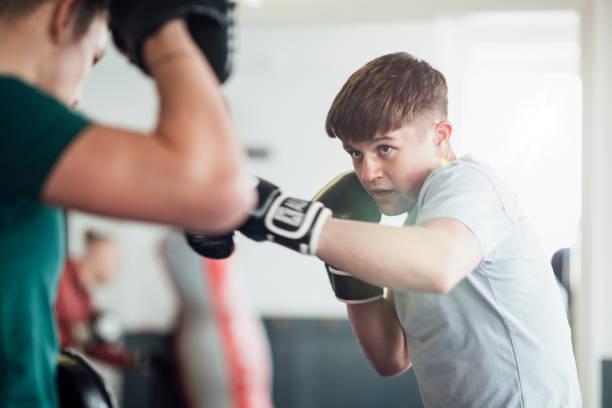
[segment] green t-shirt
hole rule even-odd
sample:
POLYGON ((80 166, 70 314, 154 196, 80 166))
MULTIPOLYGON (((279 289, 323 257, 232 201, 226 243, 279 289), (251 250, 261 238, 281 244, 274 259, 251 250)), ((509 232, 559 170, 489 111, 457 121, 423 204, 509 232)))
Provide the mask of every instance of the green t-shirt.
POLYGON ((73 112, 53 98, 15 78, 0 76, 0 198, 0 405, 5 408, 46 407, 54 408, 58 406, 56 381, 58 345, 53 310, 58 279, 65 253, 65 225, 62 211, 41 202, 41 190, 52 168, 68 145, 83 128, 88 125, 88 121, 73 112))

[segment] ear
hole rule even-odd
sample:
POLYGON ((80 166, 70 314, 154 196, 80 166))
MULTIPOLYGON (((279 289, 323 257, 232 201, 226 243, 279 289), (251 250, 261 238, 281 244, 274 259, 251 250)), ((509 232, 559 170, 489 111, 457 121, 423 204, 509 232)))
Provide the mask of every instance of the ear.
POLYGON ((71 39, 74 33, 74 27, 76 19, 76 15, 80 5, 81 0, 58 0, 53 11, 50 30, 53 41, 58 44, 71 39))
POLYGON ((434 142, 438 148, 442 148, 449 144, 452 131, 452 126, 450 122, 446 120, 443 120, 435 124, 435 131, 434 142))

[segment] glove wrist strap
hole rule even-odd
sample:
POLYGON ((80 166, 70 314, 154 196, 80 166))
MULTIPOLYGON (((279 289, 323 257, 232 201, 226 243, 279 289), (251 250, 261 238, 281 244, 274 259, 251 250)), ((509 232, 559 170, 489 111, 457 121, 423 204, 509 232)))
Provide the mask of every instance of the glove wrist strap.
POLYGON ((319 202, 314 202, 288 197, 282 194, 273 202, 264 219, 264 225, 268 232, 266 238, 304 254, 312 255, 316 253, 319 237, 324 223, 331 215, 331 211, 319 202))

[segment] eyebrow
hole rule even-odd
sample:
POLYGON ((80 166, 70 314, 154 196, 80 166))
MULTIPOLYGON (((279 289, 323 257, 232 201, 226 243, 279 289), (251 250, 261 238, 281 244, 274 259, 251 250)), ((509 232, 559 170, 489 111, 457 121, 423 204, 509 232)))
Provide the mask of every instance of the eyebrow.
MULTIPOLYGON (((369 142, 369 145, 371 145, 382 142, 387 141, 395 141, 395 138, 394 138, 390 136, 380 136, 382 137, 377 137, 373 139, 369 142)), ((343 146, 344 149, 351 149, 354 147, 350 144, 346 142, 343 146)))

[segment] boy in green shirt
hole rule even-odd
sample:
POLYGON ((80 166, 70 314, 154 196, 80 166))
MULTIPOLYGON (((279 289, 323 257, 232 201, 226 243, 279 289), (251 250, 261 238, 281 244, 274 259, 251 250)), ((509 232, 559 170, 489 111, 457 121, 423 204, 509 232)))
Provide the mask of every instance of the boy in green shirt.
POLYGON ((104 215, 163 223, 191 229, 221 233, 239 226, 246 217, 256 198, 245 171, 243 150, 233 135, 230 120, 218 86, 225 79, 228 55, 207 49, 210 43, 227 41, 227 22, 223 20, 225 1, 180 1, 176 2, 119 0, 110 4, 110 20, 114 38, 123 53, 155 80, 160 100, 160 109, 156 127, 151 133, 136 132, 97 124, 69 109, 78 103, 80 89, 92 65, 102 57, 108 36, 109 0, 0 0, 0 98, 3 102, 0 117, 0 403, 3 407, 57 407, 56 377, 58 345, 52 308, 59 274, 65 251, 64 217, 61 208, 68 207, 104 215), (205 8, 218 7, 221 12, 201 14, 205 8))

